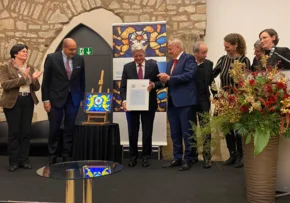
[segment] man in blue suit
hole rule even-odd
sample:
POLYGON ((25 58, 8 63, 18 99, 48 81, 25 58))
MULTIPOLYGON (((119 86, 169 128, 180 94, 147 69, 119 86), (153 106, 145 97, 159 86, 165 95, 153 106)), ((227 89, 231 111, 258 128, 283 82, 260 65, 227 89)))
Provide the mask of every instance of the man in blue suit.
POLYGON ((158 75, 162 83, 168 87, 168 109, 167 109, 173 145, 173 160, 167 163, 163 164, 162 168, 180 166, 179 170, 184 171, 190 169, 191 165, 198 161, 198 155, 196 149, 193 145, 194 141, 192 138, 191 121, 196 122, 197 89, 195 75, 197 68, 197 64, 194 57, 191 55, 184 53, 182 41, 176 38, 168 42, 168 49, 169 55, 173 58, 167 63, 166 73, 161 73, 158 75), (182 138, 184 139, 185 151, 183 152, 182 138))

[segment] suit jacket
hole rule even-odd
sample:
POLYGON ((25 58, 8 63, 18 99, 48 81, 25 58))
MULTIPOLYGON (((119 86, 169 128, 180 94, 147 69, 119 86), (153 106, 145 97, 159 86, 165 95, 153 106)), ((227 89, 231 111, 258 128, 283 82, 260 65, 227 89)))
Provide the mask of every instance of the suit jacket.
MULTIPOLYGON (((274 53, 269 59, 268 62, 268 64, 273 66, 277 64, 278 62, 278 65, 277 65, 279 69, 290 69, 290 63, 289 63, 274 53)), ((290 52, 289 48, 285 47, 275 47, 275 52, 276 52, 287 59, 290 60, 290 52)))
MULTIPOLYGON (((145 60, 145 72, 144 79, 148 79, 152 82, 154 82, 155 88, 150 91, 149 96, 149 111, 156 111, 157 107, 157 96, 156 89, 158 89, 162 87, 162 85, 157 76, 159 73, 158 67, 156 63, 150 60, 145 60)), ((121 82, 120 89, 120 93, 122 100, 122 101, 126 100, 127 85, 127 80, 130 79, 138 79, 137 69, 135 60, 133 61, 124 65, 121 82)))
MULTIPOLYGON (((289 63, 274 53, 273 53, 271 57, 268 59, 267 64, 271 66, 273 66, 277 65, 278 69, 290 69, 290 63, 289 63)), ((290 59, 290 50, 286 47, 275 47, 273 51, 288 59, 289 61, 290 59)), ((251 67, 251 71, 256 71, 257 67, 261 67, 260 61, 255 57, 253 60, 252 66, 251 67)), ((267 55, 269 55, 271 51, 272 50, 266 50, 265 53, 267 55)))
MULTIPOLYGON (((13 67, 12 62, 8 62, 10 63, 5 63, 1 65, 0 66, 0 80, 3 91, 0 101, 0 105, 4 108, 13 108, 19 95, 19 90, 20 86, 25 85, 26 85, 26 81, 23 77, 19 77, 17 70, 13 67)), ((30 85, 30 91, 32 99, 35 104, 38 104, 38 100, 36 96, 34 91, 38 91, 40 89, 40 85, 38 81, 39 80, 33 80, 33 81, 30 85)), ((30 73, 31 77, 34 72, 34 68, 30 67, 30 73)))
MULTIPOLYGON (((196 75, 195 75, 197 68, 197 64, 195 60, 194 56, 187 54, 183 53, 180 57, 179 60, 176 65, 175 69, 173 71, 169 81, 167 81, 166 85, 168 88, 168 95, 171 96, 172 101, 174 105, 174 106, 179 107, 194 105, 198 103, 197 93, 196 78, 195 80, 196 75)), ((166 72, 169 76, 170 74, 173 63, 173 60, 171 60, 167 63, 166 72)))
POLYGON ((63 58, 62 51, 50 54, 47 55, 44 66, 44 70, 42 86, 42 101, 50 101, 52 107, 63 107, 66 101, 69 91, 71 92, 72 99, 75 106, 79 105, 84 98, 85 90, 85 65, 84 60, 82 56, 76 55, 72 58, 73 64, 73 68, 71 78, 70 80, 68 79, 63 58))
MULTIPOLYGON (((213 95, 217 94, 217 91, 213 90, 211 87, 212 84, 214 80, 213 73, 213 62, 209 60, 205 59, 204 63, 205 73, 205 82, 206 94, 208 98, 210 98, 210 94, 209 87, 213 95)), ((199 77, 198 75, 195 77, 199 77)))
POLYGON ((259 61, 256 57, 254 57, 251 67, 251 71, 255 71, 257 66, 260 66, 261 65, 259 61))

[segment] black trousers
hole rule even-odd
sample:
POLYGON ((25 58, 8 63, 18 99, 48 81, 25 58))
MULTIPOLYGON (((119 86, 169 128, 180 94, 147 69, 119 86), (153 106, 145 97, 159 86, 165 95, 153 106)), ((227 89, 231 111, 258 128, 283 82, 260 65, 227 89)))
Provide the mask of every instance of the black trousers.
POLYGON ((226 135, 226 140, 227 146, 231 156, 233 155, 237 155, 237 154, 241 156, 243 156, 242 140, 241 136, 233 131, 230 132, 230 133, 226 135))
MULTIPOLYGON (((207 113, 211 110, 210 109, 211 104, 209 99, 206 94, 200 94, 199 97, 199 102, 197 110, 198 119, 201 126, 206 124, 204 123, 209 121, 207 121, 202 119, 202 118, 201 114, 206 113, 207 113)), ((206 135, 203 145, 203 158, 207 160, 210 160, 211 158, 211 134, 207 134, 209 135, 206 135)))
POLYGON ((6 108, 3 109, 7 121, 8 127, 8 143, 9 165, 25 164, 30 162, 28 157, 29 155, 30 146, 31 126, 34 108, 34 104, 32 99, 30 95, 26 96, 19 96, 13 108, 10 109, 6 108))
POLYGON ((75 125, 75 122, 79 107, 79 105, 75 106, 73 103, 71 95, 69 93, 66 102, 63 107, 51 107, 51 111, 48 113, 49 125, 49 133, 48 148, 50 157, 53 158, 57 157, 57 149, 58 149, 61 138, 62 136, 63 143, 62 150, 61 155, 62 153, 62 157, 71 157, 72 151, 73 134, 73 130, 75 125), (63 131, 61 131, 61 127, 63 124, 63 131))
POLYGON ((153 127, 155 115, 155 111, 129 111, 131 112, 126 112, 129 136, 129 148, 130 158, 133 159, 137 159, 138 157, 138 139, 140 122, 140 118, 141 116, 142 130, 142 157, 145 158, 150 158, 152 153, 152 139, 153 127))

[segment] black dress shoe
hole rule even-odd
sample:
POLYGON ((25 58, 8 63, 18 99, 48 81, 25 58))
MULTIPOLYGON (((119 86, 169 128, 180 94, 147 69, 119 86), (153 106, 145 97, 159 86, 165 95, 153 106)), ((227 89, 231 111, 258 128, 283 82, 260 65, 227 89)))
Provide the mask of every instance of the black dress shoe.
POLYGON ((189 162, 189 163, 193 164, 198 163, 199 159, 198 161, 198 158, 194 158, 193 160, 189 162))
POLYGON ((17 170, 18 168, 18 166, 16 165, 10 165, 8 168, 9 173, 10 172, 13 172, 17 170))
POLYGON ((238 156, 235 163, 234 167, 236 168, 240 168, 244 166, 243 157, 242 156, 238 156))
POLYGON ((150 166, 149 159, 147 158, 143 158, 142 165, 142 167, 146 167, 150 166))
POLYGON ((225 166, 234 165, 236 162, 237 157, 235 156, 230 156, 229 159, 227 159, 224 163, 225 166))
POLYGON ((48 165, 52 165, 56 163, 56 157, 50 157, 48 163, 48 165))
POLYGON ((180 166, 182 165, 182 160, 172 160, 172 161, 165 163, 162 165, 162 168, 166 168, 180 166))
POLYGON ((32 169, 32 166, 30 164, 26 163, 27 164, 19 164, 19 168, 30 169, 32 169))
POLYGON ((72 161, 72 158, 70 157, 63 157, 63 162, 68 162, 72 161))
POLYGON ((190 169, 192 164, 186 161, 185 160, 179 169, 179 171, 186 171, 190 169))
POLYGON ((131 159, 128 164, 129 167, 133 167, 136 166, 137 162, 137 160, 135 159, 131 159))
POLYGON ((211 168, 211 161, 209 160, 204 160, 203 167, 204 169, 208 169, 211 168))
POLYGON ((237 152, 235 151, 231 151, 229 152, 230 156, 224 163, 224 165, 228 166, 229 165, 234 165, 236 161, 237 157, 237 152))

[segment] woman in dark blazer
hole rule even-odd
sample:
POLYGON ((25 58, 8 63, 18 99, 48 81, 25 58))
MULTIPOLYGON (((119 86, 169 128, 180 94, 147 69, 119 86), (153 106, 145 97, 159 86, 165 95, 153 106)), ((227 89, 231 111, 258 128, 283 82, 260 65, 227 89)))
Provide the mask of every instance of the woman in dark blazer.
POLYGON ((0 81, 3 92, 0 101, 0 106, 3 107, 8 126, 8 143, 9 165, 8 171, 13 172, 19 168, 30 169, 32 168, 29 162, 29 158, 28 158, 30 146, 30 139, 32 118, 33 116, 34 104, 39 103, 34 91, 40 90, 40 86, 38 79, 42 72, 35 70, 27 65, 26 61, 28 57, 28 46, 21 44, 16 44, 10 49, 11 61, 0 65, 0 81))
POLYGON ((282 56, 289 60, 290 60, 290 52, 289 48, 285 47, 277 47, 277 45, 279 41, 278 33, 273 29, 272 28, 270 29, 265 29, 259 33, 259 38, 261 42, 261 44, 264 50, 266 55, 270 56, 270 58, 268 60, 268 65, 273 66, 278 65, 276 66, 280 69, 290 69, 290 63, 280 57, 275 53, 277 53, 282 56))

